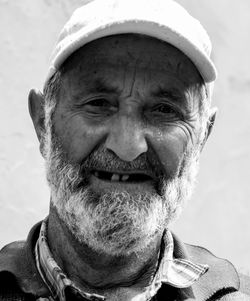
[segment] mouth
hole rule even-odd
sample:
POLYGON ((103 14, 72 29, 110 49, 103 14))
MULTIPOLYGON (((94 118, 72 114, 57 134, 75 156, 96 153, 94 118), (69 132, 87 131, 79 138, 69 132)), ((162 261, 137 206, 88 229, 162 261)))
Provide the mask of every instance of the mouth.
POLYGON ((146 173, 140 172, 113 172, 98 170, 93 170, 92 173, 95 177, 103 181, 113 182, 128 183, 139 183, 151 181, 153 180, 153 177, 146 173))

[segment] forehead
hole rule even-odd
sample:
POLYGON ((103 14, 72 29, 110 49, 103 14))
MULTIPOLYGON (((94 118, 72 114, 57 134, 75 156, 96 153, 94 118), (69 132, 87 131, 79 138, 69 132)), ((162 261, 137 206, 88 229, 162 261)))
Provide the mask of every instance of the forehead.
POLYGON ((162 75, 172 75, 183 83, 186 84, 194 84, 202 82, 201 76, 195 66, 187 56, 175 47, 165 42, 144 35, 134 34, 121 34, 102 38, 89 43, 78 50, 66 60, 62 68, 63 74, 82 77, 81 76, 92 74, 96 72, 105 72, 105 69, 121 67, 127 68, 136 66, 137 69, 155 71, 160 71, 162 75))

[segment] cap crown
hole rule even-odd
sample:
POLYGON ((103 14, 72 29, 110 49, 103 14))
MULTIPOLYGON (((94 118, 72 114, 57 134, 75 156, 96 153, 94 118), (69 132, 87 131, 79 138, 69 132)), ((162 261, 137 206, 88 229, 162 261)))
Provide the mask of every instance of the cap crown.
POLYGON ((211 43, 208 35, 198 20, 194 18, 181 6, 177 3, 171 0, 95 0, 77 9, 61 31, 59 38, 51 58, 51 64, 46 82, 71 54, 87 43, 102 37, 116 34, 131 33, 143 34, 151 36, 167 42, 179 49, 191 59, 197 68, 206 83, 214 81, 216 77, 216 70, 214 64, 210 59, 211 49, 211 43))

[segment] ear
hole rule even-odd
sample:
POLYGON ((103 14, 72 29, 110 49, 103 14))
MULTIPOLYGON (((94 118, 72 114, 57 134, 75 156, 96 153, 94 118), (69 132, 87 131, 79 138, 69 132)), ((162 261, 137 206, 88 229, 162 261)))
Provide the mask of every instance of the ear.
POLYGON ((219 109, 215 107, 210 109, 210 112, 206 127, 206 133, 204 138, 202 142, 201 149, 202 150, 207 140, 211 133, 215 122, 216 116, 218 110, 219 109))
POLYGON ((29 112, 32 119, 33 123, 38 139, 40 143, 40 149, 44 148, 43 147, 43 134, 45 130, 44 125, 45 116, 44 115, 44 98, 43 94, 40 91, 33 89, 29 92, 28 101, 29 112))

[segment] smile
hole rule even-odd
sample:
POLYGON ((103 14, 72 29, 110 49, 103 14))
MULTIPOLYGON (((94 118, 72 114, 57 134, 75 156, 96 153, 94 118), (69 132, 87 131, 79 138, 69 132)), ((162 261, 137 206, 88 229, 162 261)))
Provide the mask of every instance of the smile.
POLYGON ((152 177, 144 173, 116 173, 104 171, 94 170, 92 173, 93 175, 99 179, 106 181, 117 182, 137 183, 141 182, 152 181, 153 179, 152 177))

